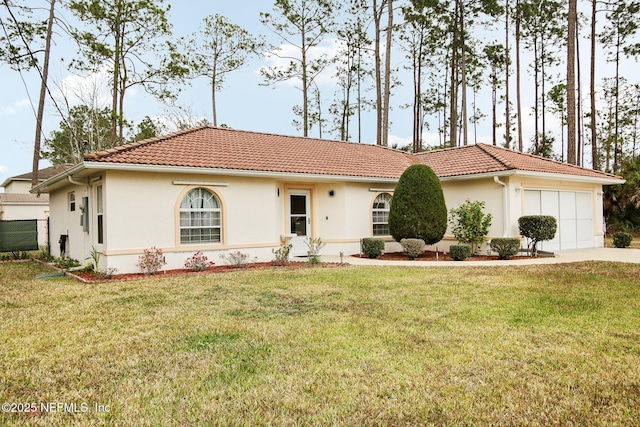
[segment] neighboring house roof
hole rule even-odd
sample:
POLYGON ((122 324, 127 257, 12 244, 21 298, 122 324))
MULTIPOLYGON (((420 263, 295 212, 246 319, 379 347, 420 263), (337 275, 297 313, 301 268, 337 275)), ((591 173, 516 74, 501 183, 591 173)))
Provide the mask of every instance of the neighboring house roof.
POLYGON ((563 176, 567 179, 588 180, 611 184, 624 182, 621 178, 613 175, 484 144, 472 145, 413 154, 376 145, 298 137, 203 126, 124 145, 85 156, 84 162, 36 187, 35 192, 44 191, 69 176, 89 176, 91 170, 109 169, 174 170, 201 172, 208 170, 227 173, 270 174, 291 174, 309 177, 325 176, 375 180, 396 181, 408 166, 417 163, 428 164, 441 179, 472 178, 479 175, 494 174, 503 176, 518 173, 524 173, 563 176))
POLYGON ((35 194, 7 193, 0 193, 0 204, 6 204, 4 205, 15 204, 38 204, 47 205, 49 202, 49 194, 43 194, 39 196, 35 194))
MULTIPOLYGON (((43 182, 69 169, 74 166, 71 164, 65 164, 63 165, 57 165, 42 169, 38 170, 38 181, 43 182)), ((1 187, 5 187, 9 185, 12 181, 26 181, 31 182, 32 180, 33 172, 29 172, 27 173, 7 178, 0 186, 1 187)))

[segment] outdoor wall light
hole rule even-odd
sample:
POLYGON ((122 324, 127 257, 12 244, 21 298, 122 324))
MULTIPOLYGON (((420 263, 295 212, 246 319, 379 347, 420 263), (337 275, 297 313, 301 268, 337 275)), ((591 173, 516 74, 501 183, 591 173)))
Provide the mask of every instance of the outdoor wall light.
POLYGON ((329 190, 328 194, 331 198, 332 197, 335 195, 335 191, 333 190, 329 190))

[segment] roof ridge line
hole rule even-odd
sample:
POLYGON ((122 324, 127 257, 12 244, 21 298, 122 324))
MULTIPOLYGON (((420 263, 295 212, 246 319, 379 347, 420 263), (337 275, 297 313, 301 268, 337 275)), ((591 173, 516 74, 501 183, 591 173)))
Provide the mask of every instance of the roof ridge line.
MULTIPOLYGON (((608 175, 616 178, 620 178, 620 176, 606 172, 597 170, 595 169, 569 163, 529 153, 508 149, 504 147, 496 146, 490 146, 490 147, 509 152, 511 152, 526 156, 533 159, 545 161, 560 165, 567 166, 576 169, 596 172, 608 175)), ((487 144, 482 143, 478 145, 482 145, 489 146, 487 144)))
POLYGON ((139 147, 154 144, 169 139, 182 135, 197 131, 211 126, 204 125, 186 129, 180 130, 163 135, 149 138, 143 140, 130 142, 126 144, 117 146, 96 152, 87 154, 84 156, 84 160, 96 160, 102 157, 117 153, 128 151, 139 147))
MULTIPOLYGON (((477 143, 479 144, 476 144, 482 151, 494 159, 505 166, 506 168, 510 170, 517 169, 517 167, 513 164, 507 160, 503 158, 502 157, 490 152, 487 148, 488 144, 481 143, 477 143)), ((500 148, 506 150, 507 150, 501 147, 493 146, 489 146, 492 147, 500 148)))

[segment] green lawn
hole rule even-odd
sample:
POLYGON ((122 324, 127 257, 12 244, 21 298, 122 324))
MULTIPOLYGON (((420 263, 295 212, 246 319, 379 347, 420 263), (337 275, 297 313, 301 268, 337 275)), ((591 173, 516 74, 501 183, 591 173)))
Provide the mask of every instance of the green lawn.
POLYGON ((0 403, 36 404, 35 414, 0 413, 0 425, 66 426, 70 425, 177 426, 204 425, 343 425, 347 426, 472 425, 533 426, 541 425, 640 425, 640 265, 604 263, 528 266, 435 268, 349 267, 246 271, 185 277, 161 277, 131 282, 85 285, 67 278, 33 279, 46 268, 32 263, 0 263, 0 403))

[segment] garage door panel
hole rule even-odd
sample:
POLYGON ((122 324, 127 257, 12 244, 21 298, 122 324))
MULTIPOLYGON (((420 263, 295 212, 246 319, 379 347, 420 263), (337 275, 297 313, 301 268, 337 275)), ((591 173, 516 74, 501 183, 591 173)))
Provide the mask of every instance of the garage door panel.
MULTIPOLYGON (((547 215, 555 217, 557 220, 560 216, 560 204, 558 192, 552 191, 541 191, 541 215, 547 215)), ((559 233, 556 232, 556 234, 552 240, 542 242, 541 249, 547 251, 556 251, 561 249, 561 242, 559 233)))
POLYGON ((593 215, 593 201, 591 193, 585 193, 577 192, 576 195, 576 212, 578 220, 587 220, 592 221, 593 215))
POLYGON ((547 215, 554 216, 558 221, 558 229, 553 240, 540 243, 540 249, 550 251, 592 247, 594 243, 593 234, 593 194, 588 192, 537 190, 524 190, 524 215, 547 215))

